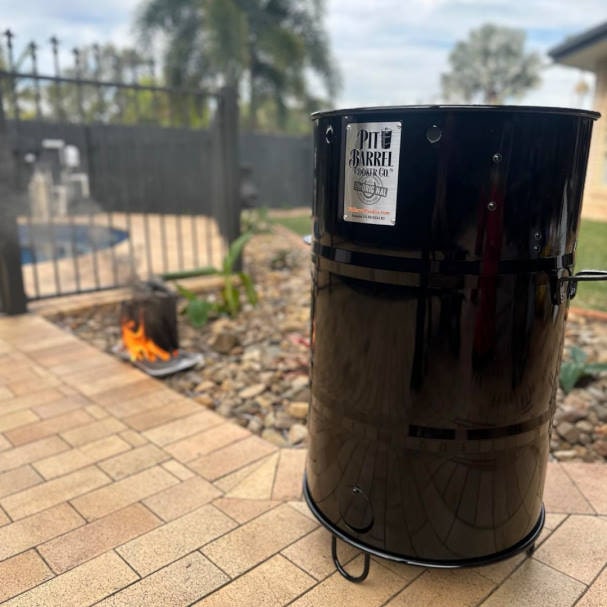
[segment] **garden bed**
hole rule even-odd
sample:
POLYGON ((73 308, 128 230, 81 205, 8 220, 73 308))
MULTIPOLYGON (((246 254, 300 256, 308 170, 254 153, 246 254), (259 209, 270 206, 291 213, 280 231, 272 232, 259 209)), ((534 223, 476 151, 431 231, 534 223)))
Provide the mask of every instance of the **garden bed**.
MULTIPOLYGON (((246 427, 277 445, 298 447, 305 446, 307 438, 306 421, 310 393, 308 380, 309 366, 310 252, 293 233, 276 225, 273 234, 257 235, 247 246, 245 257, 246 270, 252 275, 260 296, 259 304, 255 307, 246 304, 238 317, 213 319, 201 329, 194 329, 182 316, 179 320, 180 349, 204 354, 204 362, 197 368, 162 380, 170 387, 246 427)), ((561 461, 574 460, 595 461, 607 459, 607 378, 604 373, 600 378, 565 395, 560 388, 557 395, 557 409, 550 446, 553 457, 561 461)), ((50 320, 100 349, 111 352, 120 340, 119 303, 71 313, 54 315, 50 320)), ((572 313, 566 329, 566 355, 572 345, 586 351, 589 360, 598 360, 607 354, 607 321, 572 313)))

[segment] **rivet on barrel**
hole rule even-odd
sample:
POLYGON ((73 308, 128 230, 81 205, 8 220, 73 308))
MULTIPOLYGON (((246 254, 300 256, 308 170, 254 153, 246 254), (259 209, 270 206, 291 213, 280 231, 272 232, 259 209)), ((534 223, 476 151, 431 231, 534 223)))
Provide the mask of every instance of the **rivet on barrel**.
POLYGON ((497 206, 496 202, 492 201, 489 201, 487 205, 487 209, 492 212, 496 210, 497 206))
POLYGON ((495 153, 492 157, 492 161, 494 164, 498 164, 500 163, 502 159, 502 155, 499 153, 495 153))

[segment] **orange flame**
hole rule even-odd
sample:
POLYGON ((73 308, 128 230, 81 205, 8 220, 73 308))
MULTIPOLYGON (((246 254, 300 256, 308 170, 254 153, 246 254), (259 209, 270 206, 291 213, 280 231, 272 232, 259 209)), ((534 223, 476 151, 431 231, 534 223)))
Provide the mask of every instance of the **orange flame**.
MULTIPOLYGON (((129 354, 132 361, 139 360, 147 360, 155 363, 159 359, 163 361, 167 361, 171 358, 171 354, 157 345, 152 339, 148 338, 146 334, 142 316, 141 315, 138 328, 137 323, 133 320, 122 320, 121 325, 122 340, 125 347, 129 354)), ((177 350, 173 354, 177 355, 177 350)))

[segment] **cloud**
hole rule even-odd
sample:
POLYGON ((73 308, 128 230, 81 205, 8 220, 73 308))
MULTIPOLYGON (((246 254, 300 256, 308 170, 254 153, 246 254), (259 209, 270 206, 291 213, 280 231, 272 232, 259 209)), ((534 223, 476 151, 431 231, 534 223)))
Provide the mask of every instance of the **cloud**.
MULTIPOLYGON (((487 22, 524 29, 527 33, 527 47, 545 56, 547 50, 572 35, 598 24, 605 13, 603 0, 530 0, 526 2, 513 2, 509 0, 330 0, 328 4, 327 25, 337 63, 343 67, 344 88, 336 104, 342 107, 382 104, 434 103, 440 98, 440 74, 448 69, 448 53, 455 43, 466 38, 471 30, 487 22)), ((574 69, 555 67, 544 71, 542 86, 524 97, 520 102, 550 105, 576 105, 579 101, 572 92, 581 75, 574 69)), ((591 84, 594 78, 586 77, 591 84)))
POLYGON ((15 34, 15 56, 31 41, 35 41, 39 46, 39 66, 42 71, 52 70, 52 60, 49 41, 51 36, 56 35, 60 41, 60 60, 63 66, 72 66, 71 49, 87 44, 112 42, 121 46, 132 45, 133 39, 131 25, 136 7, 142 0, 107 0, 95 3, 78 0, 0 0, 0 27, 3 32, 9 27, 15 34))
MULTIPOLYGON (((440 99, 440 74, 448 69, 448 53, 455 43, 467 37, 470 30, 488 22, 524 29, 527 33, 528 48, 542 53, 572 35, 598 24, 605 16, 605 0, 527 0, 523 2, 508 0, 326 0, 326 24, 334 54, 344 76, 344 89, 335 104, 341 107, 392 104, 435 103, 440 99)), ((135 39, 131 28, 136 10, 143 0, 106 0, 96 3, 79 0, 0 0, 0 26, 3 32, 8 26, 16 32, 16 49, 24 48, 31 39, 41 44, 40 70, 52 70, 52 63, 48 38, 55 33, 61 40, 61 60, 64 65, 72 65, 71 49, 84 44, 112 42, 120 46, 132 45, 135 39)), ((572 90, 581 75, 575 69, 553 67, 543 71, 543 85, 520 101, 532 104, 575 105, 579 102, 572 90)))

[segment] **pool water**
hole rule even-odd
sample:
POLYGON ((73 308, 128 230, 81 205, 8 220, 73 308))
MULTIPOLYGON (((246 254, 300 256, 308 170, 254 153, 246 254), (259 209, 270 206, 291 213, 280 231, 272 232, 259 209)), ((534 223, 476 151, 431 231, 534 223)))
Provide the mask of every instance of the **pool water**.
POLYGON ((128 232, 120 229, 94 225, 58 224, 45 224, 36 223, 28 225, 19 225, 19 236, 22 264, 28 264, 50 260, 80 255, 111 247, 128 238, 128 232))

